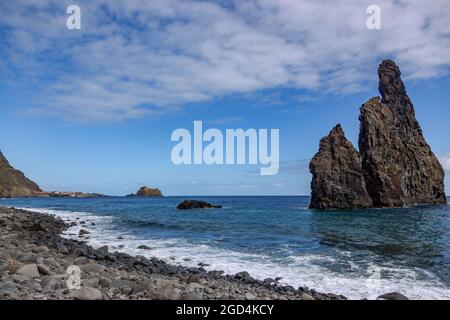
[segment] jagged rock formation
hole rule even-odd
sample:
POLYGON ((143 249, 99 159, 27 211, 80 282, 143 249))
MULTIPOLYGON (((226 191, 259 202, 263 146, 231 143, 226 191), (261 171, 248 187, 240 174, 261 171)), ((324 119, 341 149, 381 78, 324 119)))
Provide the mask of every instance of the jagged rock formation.
POLYGON ((160 189, 145 187, 147 186, 143 186, 135 193, 137 194, 133 194, 127 195, 130 197, 162 197, 163 195, 160 189))
POLYGON ((401 79, 401 72, 397 65, 392 60, 386 60, 379 67, 379 90, 383 99, 373 98, 361 107, 359 146, 363 162, 363 169, 368 191, 377 207, 399 207, 418 204, 446 204, 446 199, 444 185, 444 170, 424 138, 419 124, 416 119, 413 105, 406 92, 405 87, 401 79))
POLYGON ((37 184, 25 177, 25 176, 22 172, 17 170, 12 167, 0 151, 0 198, 23 197, 27 197, 34 196, 42 192, 42 191, 37 184))
POLYGON ((351 143, 346 138, 341 126, 337 125, 329 134, 320 141, 320 151, 315 155, 310 164, 310 171, 313 174, 311 208, 324 209, 335 208, 339 209, 356 208, 367 208, 373 205, 372 200, 367 191, 362 169, 361 160, 358 152, 351 143))
POLYGON ((360 207, 400 207, 418 204, 447 204, 444 185, 444 170, 424 139, 421 128, 415 116, 414 107, 406 92, 398 66, 392 60, 384 60, 379 68, 379 90, 382 97, 372 98, 361 107, 360 121, 359 154, 345 137, 341 128, 337 127, 321 141, 319 153, 311 161, 310 170, 313 175, 311 208, 325 209, 329 208, 350 209, 360 207), (358 194, 359 200, 348 196, 358 194), (367 193, 371 201, 367 201, 367 193))

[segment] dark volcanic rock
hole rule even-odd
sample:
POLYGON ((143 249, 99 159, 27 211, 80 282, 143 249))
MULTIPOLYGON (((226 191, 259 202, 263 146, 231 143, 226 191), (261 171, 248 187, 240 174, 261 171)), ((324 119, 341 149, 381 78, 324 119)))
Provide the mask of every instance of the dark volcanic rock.
POLYGON ((146 245, 141 245, 137 247, 137 249, 146 250, 151 250, 152 248, 146 245))
POLYGON ((25 197, 34 196, 42 192, 42 191, 37 184, 25 177, 25 176, 22 172, 17 170, 12 167, 0 151, 0 198, 19 197, 25 197))
POLYGON ((218 208, 222 208, 222 206, 220 205, 213 205, 209 203, 204 201, 194 200, 185 200, 177 206, 177 209, 185 210, 188 209, 201 209, 218 208))
POLYGON ((312 186, 312 191, 311 208, 320 209, 328 209, 332 208, 343 209, 364 208, 372 206, 372 200, 367 192, 362 170, 360 157, 357 151, 350 142, 346 138, 341 126, 337 125, 329 134, 321 140, 319 152, 315 155, 310 164, 310 170, 313 175, 312 186))
POLYGON ((416 119, 413 105, 406 92, 405 87, 400 77, 401 73, 397 65, 392 60, 386 60, 381 64, 378 72, 380 80, 379 89, 383 99, 373 98, 363 105, 361 109, 359 146, 362 157, 363 169, 368 191, 376 207, 399 207, 418 204, 447 204, 444 188, 444 171, 438 160, 425 140, 420 125, 416 119))
POLYGON ((321 141, 319 153, 311 161, 310 170, 313 174, 311 207, 323 209, 331 208, 386 207, 400 207, 419 204, 447 204, 444 188, 444 171, 438 160, 425 140, 420 126, 415 116, 414 107, 406 92, 398 66, 392 60, 386 60, 379 66, 379 88, 382 98, 376 97, 371 99, 361 107, 360 121, 359 154, 345 138, 341 128, 337 127, 321 141))
POLYGON ((143 186, 135 193, 137 194, 131 194, 127 196, 132 197, 134 196, 137 197, 162 197, 163 195, 160 189, 145 187, 147 186, 143 186))
POLYGON ((407 297, 401 294, 396 292, 391 292, 393 293, 387 293, 382 295, 377 298, 377 300, 409 300, 407 297))

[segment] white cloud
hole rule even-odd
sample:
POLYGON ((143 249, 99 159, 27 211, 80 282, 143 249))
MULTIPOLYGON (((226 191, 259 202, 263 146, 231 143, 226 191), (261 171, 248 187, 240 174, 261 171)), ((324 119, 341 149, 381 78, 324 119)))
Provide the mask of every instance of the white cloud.
POLYGON ((439 160, 445 171, 450 173, 450 155, 442 155, 438 156, 439 160))
POLYGON ((408 79, 419 79, 440 76, 446 73, 450 64, 450 2, 446 0, 377 1, 382 11, 382 31, 371 31, 366 28, 366 9, 373 1, 349 0, 266 0, 228 1, 226 6, 217 1, 163 0, 144 1, 136 0, 117 0, 79 1, 82 12, 82 31, 70 31, 65 28, 65 9, 72 1, 48 0, 19 0, 0 4, 0 28, 4 49, 0 56, 2 70, 8 81, 31 84, 36 88, 35 96, 39 112, 46 112, 67 118, 91 121, 114 121, 175 111, 187 103, 206 101, 229 94, 250 94, 260 90, 287 87, 311 91, 344 93, 364 90, 369 82, 376 81, 375 70, 380 60, 388 57, 396 59, 408 79))
POLYGON ((446 154, 448 155, 438 155, 438 158, 446 173, 445 182, 447 196, 448 195, 450 194, 450 154, 446 154))

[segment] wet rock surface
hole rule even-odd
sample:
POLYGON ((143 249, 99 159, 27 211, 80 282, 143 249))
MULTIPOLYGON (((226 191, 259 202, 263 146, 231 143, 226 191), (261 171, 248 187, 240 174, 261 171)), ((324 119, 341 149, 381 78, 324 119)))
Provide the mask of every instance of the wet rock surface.
POLYGON ((391 292, 393 293, 387 293, 382 295, 377 298, 377 300, 409 300, 407 297, 401 294, 396 292, 391 292))
POLYGON ((222 206, 221 205, 217 205, 211 204, 205 201, 195 200, 186 200, 182 202, 177 206, 177 209, 181 210, 198 209, 203 209, 218 208, 222 208, 222 206))

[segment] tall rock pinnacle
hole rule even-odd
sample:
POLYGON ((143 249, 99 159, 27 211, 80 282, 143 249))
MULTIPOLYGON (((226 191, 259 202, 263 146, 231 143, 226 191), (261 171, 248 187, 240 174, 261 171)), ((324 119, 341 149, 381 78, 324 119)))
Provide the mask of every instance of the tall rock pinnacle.
POLYGON ((337 125, 329 134, 320 141, 320 151, 315 155, 310 164, 310 170, 313 175, 311 208, 324 209, 336 208, 341 209, 352 208, 366 208, 372 206, 372 200, 367 192, 362 169, 360 156, 357 151, 350 142, 346 138, 341 126, 337 125))
POLYGON ((406 91, 398 66, 392 60, 384 60, 378 69, 380 97, 373 98, 361 106, 360 113, 359 155, 344 136, 341 128, 333 129, 329 136, 322 139, 319 152, 311 161, 310 170, 313 174, 311 207, 320 209, 329 208, 349 209, 361 207, 400 207, 419 204, 446 204, 444 181, 445 172, 423 136, 421 127, 416 119, 414 107, 406 91), (358 199, 349 198, 349 194, 358 195, 358 199), (371 200, 367 201, 366 192, 371 200))
POLYGON ((368 191, 377 207, 398 207, 419 204, 446 204, 446 199, 444 185, 444 170, 423 136, 421 128, 415 116, 414 107, 406 92, 405 87, 400 77, 400 70, 392 60, 386 60, 379 66, 379 89, 383 99, 373 98, 361 107, 359 147, 362 157, 363 169, 368 191))
POLYGON ((389 105, 397 115, 402 116, 409 114, 414 114, 414 109, 411 102, 408 97, 406 91, 403 81, 401 79, 401 72, 398 66, 391 60, 386 60, 381 63, 378 70, 379 80, 379 91, 382 97, 382 102, 389 105))

